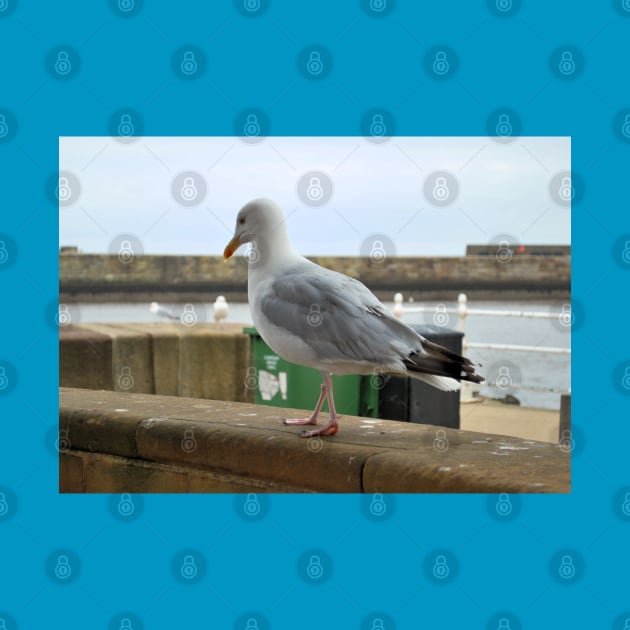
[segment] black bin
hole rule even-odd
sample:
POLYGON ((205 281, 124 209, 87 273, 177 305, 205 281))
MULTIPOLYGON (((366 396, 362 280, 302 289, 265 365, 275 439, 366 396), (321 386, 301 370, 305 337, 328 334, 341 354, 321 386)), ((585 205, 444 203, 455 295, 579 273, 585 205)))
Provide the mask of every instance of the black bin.
MULTIPOLYGON (((443 426, 453 428, 460 428, 460 392, 443 392, 417 379, 385 375, 382 387, 379 394, 379 418, 443 426)), ((438 326, 421 324, 410 326, 417 332, 428 340, 441 345, 461 355, 463 332, 438 326)))

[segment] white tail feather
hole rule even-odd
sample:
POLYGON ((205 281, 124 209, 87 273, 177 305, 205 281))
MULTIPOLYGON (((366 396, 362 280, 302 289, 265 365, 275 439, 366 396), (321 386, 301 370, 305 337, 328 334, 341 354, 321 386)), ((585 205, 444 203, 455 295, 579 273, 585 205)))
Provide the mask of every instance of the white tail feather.
POLYGON ((408 375, 416 379, 421 380, 438 389, 444 391, 458 391, 460 388, 460 383, 453 378, 428 374, 409 371, 408 375))

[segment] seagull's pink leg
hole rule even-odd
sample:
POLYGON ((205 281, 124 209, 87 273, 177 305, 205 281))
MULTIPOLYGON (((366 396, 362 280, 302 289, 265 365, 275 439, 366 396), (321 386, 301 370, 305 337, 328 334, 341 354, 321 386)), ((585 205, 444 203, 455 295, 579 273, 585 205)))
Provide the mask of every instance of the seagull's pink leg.
POLYGON ((335 409, 334 402, 332 380, 328 372, 322 371, 322 376, 325 384, 322 387, 322 395, 325 390, 329 408, 329 420, 327 424, 321 428, 310 431, 303 431, 301 437, 307 438, 312 437, 326 435, 333 435, 337 433, 339 429, 338 419, 340 418, 335 409))
POLYGON ((310 417, 301 418, 295 419, 284 419, 283 422, 286 425, 316 425, 318 417, 326 395, 326 387, 322 383, 320 396, 315 409, 310 417))

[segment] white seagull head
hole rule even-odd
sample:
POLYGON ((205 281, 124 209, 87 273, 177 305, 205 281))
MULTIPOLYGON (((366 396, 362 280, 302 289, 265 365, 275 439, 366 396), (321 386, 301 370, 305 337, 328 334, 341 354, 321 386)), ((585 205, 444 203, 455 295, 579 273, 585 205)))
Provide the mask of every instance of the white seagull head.
POLYGON ((283 211, 276 203, 269 199, 261 198, 250 201, 242 207, 237 216, 234 236, 224 250, 224 259, 230 258, 241 245, 255 241, 260 238, 270 241, 274 240, 281 234, 286 234, 286 226, 283 211))

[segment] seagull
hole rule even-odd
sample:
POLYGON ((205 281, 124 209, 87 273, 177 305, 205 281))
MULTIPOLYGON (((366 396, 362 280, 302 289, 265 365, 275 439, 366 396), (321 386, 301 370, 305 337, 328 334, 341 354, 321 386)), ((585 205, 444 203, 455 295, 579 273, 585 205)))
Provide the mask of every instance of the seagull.
POLYGON ((220 294, 216 300, 213 307, 214 320, 218 323, 227 318, 229 313, 228 305, 224 296, 220 294))
POLYGON ((177 320, 179 319, 179 317, 156 302, 151 302, 149 309, 155 315, 177 320))
POLYGON ((446 392, 459 390, 461 380, 478 383, 483 381, 470 360, 426 339, 389 313, 386 308, 367 287, 357 280, 337 272, 321 267, 297 253, 291 245, 282 208, 269 199, 255 199, 242 207, 237 216, 234 236, 224 249, 224 260, 229 259, 241 245, 252 243, 248 255, 248 297, 253 322, 262 338, 273 351, 287 361, 319 370, 323 381, 318 402, 312 414, 308 417, 284 420, 284 425, 317 425, 324 399, 328 401, 329 419, 325 426, 301 432, 302 437, 328 436, 338 433, 340 416, 335 409, 331 374, 359 374, 390 373, 418 379, 446 392))

